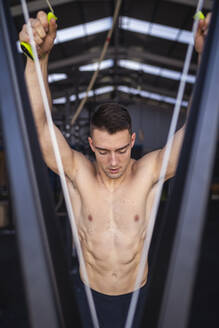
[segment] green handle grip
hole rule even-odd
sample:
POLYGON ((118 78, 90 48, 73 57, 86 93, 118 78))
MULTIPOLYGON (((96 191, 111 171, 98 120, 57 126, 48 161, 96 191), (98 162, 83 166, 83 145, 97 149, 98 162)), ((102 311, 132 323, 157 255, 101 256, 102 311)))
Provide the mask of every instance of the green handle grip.
POLYGON ((199 11, 194 15, 194 19, 199 19, 197 20, 203 19, 201 20, 205 19, 205 18, 204 14, 200 11, 199 11))

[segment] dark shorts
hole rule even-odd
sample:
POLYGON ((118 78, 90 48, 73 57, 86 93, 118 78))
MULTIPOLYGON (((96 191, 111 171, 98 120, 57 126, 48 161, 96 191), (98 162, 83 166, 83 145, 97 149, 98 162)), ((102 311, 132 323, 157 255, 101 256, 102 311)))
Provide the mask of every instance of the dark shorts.
MULTIPOLYGON (((128 312, 131 299, 132 293, 125 294, 113 296, 103 294, 91 289, 97 313, 100 328, 124 328, 128 312)), ((93 328, 92 322, 86 295, 85 292, 85 287, 83 283, 80 278, 79 274, 74 276, 75 288, 75 294, 81 316, 83 328, 93 328)), ((145 299, 147 294, 148 284, 145 284, 140 290, 136 311, 132 327, 136 328, 140 327, 141 318, 144 307, 145 299)))

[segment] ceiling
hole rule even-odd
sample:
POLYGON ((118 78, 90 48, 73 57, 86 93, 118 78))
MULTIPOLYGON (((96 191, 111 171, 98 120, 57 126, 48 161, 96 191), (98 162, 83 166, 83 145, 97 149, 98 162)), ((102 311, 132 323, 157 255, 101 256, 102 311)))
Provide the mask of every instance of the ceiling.
MULTIPOLYGON (((128 104, 136 102, 151 103, 156 106, 161 106, 174 107, 163 101, 164 97, 176 98, 179 85, 179 81, 159 74, 163 69, 173 70, 178 72, 182 71, 188 44, 178 42, 180 32, 174 40, 168 40, 157 36, 124 30, 121 26, 121 17, 127 17, 184 30, 191 32, 195 10, 198 1, 194 0, 123 0, 119 14, 120 18, 116 24, 104 59, 109 59, 113 60, 110 68, 100 70, 95 83, 93 89, 98 90, 103 87, 111 86, 110 90, 103 94, 96 94, 88 98, 87 104, 96 104, 106 100, 115 101, 128 104), (141 69, 135 70, 119 65, 119 60, 128 60, 140 63, 141 69), (144 65, 155 66, 158 71, 156 75, 144 70, 144 65), (161 96, 160 98, 145 96, 144 91, 161 96)), ((85 36, 55 45, 50 57, 49 74, 56 73, 63 73, 67 75, 65 79, 50 84, 53 99, 74 96, 68 116, 72 117, 80 102, 80 94, 86 91, 94 72, 80 70, 81 66, 97 62, 99 58, 105 42, 108 31, 101 32, 86 36, 86 23, 113 16, 115 9, 116 1, 110 0, 50 0, 58 20, 58 29, 61 30, 66 28, 83 24, 85 36)), ((21 6, 19 0, 10 0, 11 10, 18 33, 24 22, 21 6)), ((29 8, 30 14, 33 18, 38 10, 48 10, 46 0, 27 1, 29 8)), ((189 74, 195 75, 197 67, 197 56, 194 51, 189 74)), ((187 83, 185 89, 184 100, 188 101, 193 87, 193 83, 187 83)), ((204 14, 211 9, 212 0, 204 2, 204 14)), ((66 105, 54 105, 60 114, 66 105)))

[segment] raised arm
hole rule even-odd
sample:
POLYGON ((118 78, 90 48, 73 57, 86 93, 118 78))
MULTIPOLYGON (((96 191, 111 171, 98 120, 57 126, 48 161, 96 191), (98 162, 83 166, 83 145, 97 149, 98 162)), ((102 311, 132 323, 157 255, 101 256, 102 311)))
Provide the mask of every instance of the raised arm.
MULTIPOLYGON (((145 165, 149 165, 149 169, 152 173, 151 177, 154 185, 158 181, 164 157, 166 146, 159 150, 150 153, 146 155, 138 161, 138 165, 141 169, 141 171, 145 171, 145 165)), ((166 180, 174 176, 177 166, 180 152, 184 136, 185 129, 186 123, 185 123, 182 128, 177 131, 173 137, 173 141, 170 155, 167 169, 165 179, 166 180)), ((195 48, 198 54, 198 64, 200 64, 202 54, 204 47, 205 38, 208 32, 211 17, 211 13, 209 13, 204 20, 199 21, 198 29, 195 38, 195 48)), ((187 116, 190 109, 191 103, 191 99, 190 99, 187 112, 187 116)))
MULTIPOLYGON (((47 166, 58 174, 57 167, 52 145, 45 113, 37 75, 34 62, 29 58, 27 58, 25 73, 26 81, 31 104, 42 152, 47 166)), ((53 46, 56 35, 56 31, 57 27, 55 19, 52 19, 48 24, 47 14, 41 11, 37 15, 36 19, 31 19, 31 23, 33 30, 34 37, 40 61, 41 69, 47 94, 49 102, 50 108, 52 108, 52 103, 51 96, 48 84, 48 76, 47 72, 48 64, 48 57, 53 46)), ((70 148, 65 139, 58 128, 54 126, 64 168, 65 174, 72 180, 74 179, 76 167, 76 157, 82 156, 70 148)), ((20 41, 30 43, 26 25, 24 25, 19 35, 20 41)))
MULTIPOLYGON (((172 148, 168 165, 166 175, 166 180, 174 176, 175 174, 176 169, 181 148, 184 135, 185 128, 186 122, 183 127, 175 133, 173 141, 172 148)), ((207 35, 211 17, 211 13, 208 13, 208 14, 204 20, 200 20, 195 38, 195 48, 198 54, 198 64, 200 64, 202 53, 204 48, 205 38, 207 35)), ((154 178, 158 178, 161 167, 161 166, 166 148, 166 145, 164 148, 157 152, 156 156, 157 156, 157 164, 156 177, 154 178)), ((191 103, 191 98, 188 106, 187 115, 187 117, 190 109, 191 103)))

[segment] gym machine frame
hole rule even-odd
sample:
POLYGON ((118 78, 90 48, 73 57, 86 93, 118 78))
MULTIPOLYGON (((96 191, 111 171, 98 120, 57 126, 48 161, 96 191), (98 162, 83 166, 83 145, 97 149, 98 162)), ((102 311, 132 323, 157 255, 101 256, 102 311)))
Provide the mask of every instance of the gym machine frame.
POLYGON ((58 218, 56 217, 52 194, 47 171, 41 155, 29 100, 25 84, 23 64, 17 50, 15 37, 17 34, 9 10, 8 1, 0 0, 0 60, 1 64, 0 85, 0 104, 1 120, 7 161, 10 189, 18 249, 21 265, 30 325, 33 328, 81 327, 79 314, 72 290, 73 288, 68 269, 67 262, 58 224, 58 218))
POLYGON ((193 93, 193 97, 182 148, 171 194, 160 226, 155 226, 158 232, 155 248, 151 265, 149 291, 141 327, 160 328, 184 328, 188 326, 193 295, 194 284, 198 267, 202 240, 206 217, 206 213, 218 137, 219 125, 219 1, 215 0, 213 8, 211 21, 202 59, 193 93))
MULTIPOLYGON (((12 200, 17 240, 22 269, 31 328, 81 327, 78 309, 74 299, 62 242, 59 231, 46 170, 41 154, 25 85, 23 73, 23 63, 17 53, 14 27, 6 0, 0 0, 0 60, 1 64, 0 87, 0 108, 12 200)), ((142 328, 146 325, 151 328, 186 328, 188 321, 195 277, 197 269, 210 183, 218 134, 219 116, 219 2, 215 1, 209 32, 194 91, 193 99, 172 193, 159 231, 159 235, 151 267, 151 280, 149 286, 149 292, 142 321, 142 328)))

